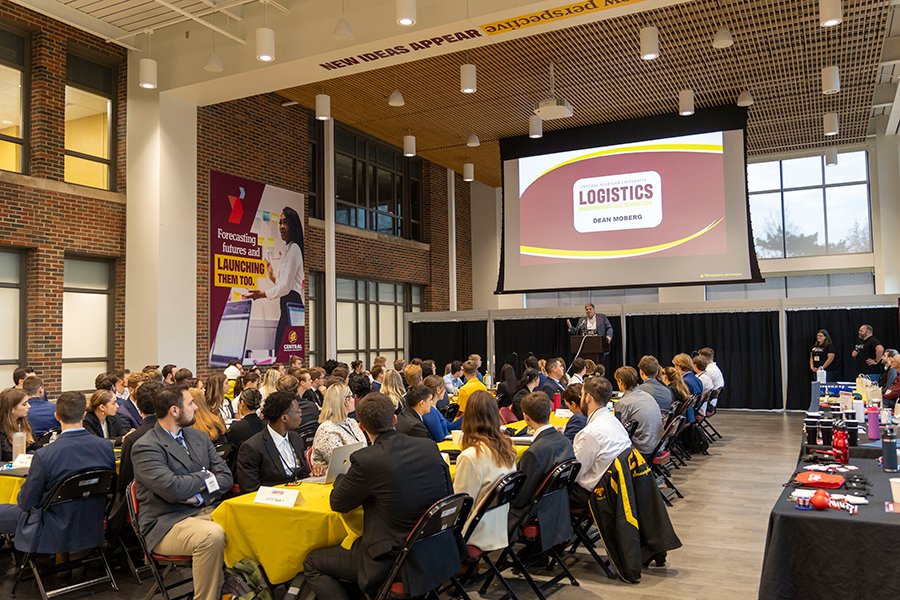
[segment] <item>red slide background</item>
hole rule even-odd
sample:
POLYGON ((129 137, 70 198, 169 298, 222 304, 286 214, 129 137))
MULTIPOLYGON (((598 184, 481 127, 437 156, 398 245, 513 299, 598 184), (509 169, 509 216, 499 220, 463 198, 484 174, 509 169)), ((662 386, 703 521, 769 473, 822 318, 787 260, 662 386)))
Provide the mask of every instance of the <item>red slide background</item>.
MULTIPOLYGON (((722 154, 694 152, 646 152, 599 157, 575 162, 553 170, 532 183, 520 198, 520 245, 571 250, 611 250, 644 247, 672 241, 692 235, 713 222, 725 218, 724 185, 724 158, 722 154), (661 176, 663 222, 658 227, 629 230, 580 233, 574 228, 573 185, 578 179, 640 172, 655 171, 661 176)), ((649 257, 694 256, 726 253, 727 249, 726 228, 724 221, 703 235, 677 247, 643 256, 649 257)), ((520 264, 524 266, 568 262, 574 259, 537 257, 520 255, 520 264)))

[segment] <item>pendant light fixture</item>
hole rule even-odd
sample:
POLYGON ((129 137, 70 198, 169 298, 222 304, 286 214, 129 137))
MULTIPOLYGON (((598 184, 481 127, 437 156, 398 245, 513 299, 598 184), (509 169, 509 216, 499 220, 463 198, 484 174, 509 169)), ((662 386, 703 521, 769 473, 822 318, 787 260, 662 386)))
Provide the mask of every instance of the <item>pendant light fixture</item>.
POLYGON ((139 86, 144 89, 157 89, 157 62, 152 57, 151 37, 152 32, 148 31, 147 34, 148 57, 139 59, 139 86))
POLYGON ((405 157, 412 157, 416 155, 416 139, 414 135, 408 134, 403 137, 403 153, 405 157))
POLYGON ((717 49, 725 49, 731 47, 734 43, 732 35, 730 31, 727 27, 720 27, 715 34, 712 44, 713 47, 717 49))
POLYGON ((224 67, 221 59, 215 50, 215 32, 212 32, 212 49, 206 60, 204 67, 205 71, 213 73, 219 73, 223 71, 224 67))
POLYGON ((473 131, 468 138, 467 143, 467 147, 476 147, 480 146, 480 139, 473 131))
POLYGON ((388 100, 388 104, 393 107, 401 107, 405 105, 405 100, 399 88, 396 88, 391 94, 388 100))
POLYGON ((690 89, 684 89, 679 92, 679 114, 682 116, 690 116, 694 114, 694 92, 690 89))
POLYGON ((839 67, 835 65, 823 67, 821 75, 822 79, 822 90, 823 94, 828 95, 835 94, 840 92, 840 82, 839 67))
POLYGON ((836 148, 832 147, 826 149, 825 156, 825 166, 837 166, 838 162, 838 153, 836 148))
POLYGON ((534 139, 541 138, 543 134, 542 121, 539 115, 533 114, 529 118, 529 137, 534 139))
POLYGON ((331 100, 330 96, 324 93, 316 94, 315 101, 315 109, 316 119, 325 121, 331 119, 331 100))
POLYGON ((341 0, 341 15, 333 31, 332 36, 335 40, 342 41, 348 41, 353 40, 355 36, 349 21, 345 18, 344 7, 344 0, 341 0))
POLYGON ((839 123, 838 114, 834 112, 830 112, 823 115, 823 123, 824 135, 829 137, 838 135, 839 130, 839 123))
POLYGON ((475 64, 466 63, 460 66, 460 88, 462 93, 469 94, 477 92, 477 70, 475 64))
POLYGON ((640 29, 640 55, 642 59, 647 61, 656 59, 660 55, 659 40, 659 32, 657 28, 653 26, 647 26, 640 29))
POLYGON ((820 26, 824 28, 838 25, 842 23, 842 11, 841 0, 819 0, 819 12, 820 26))
POLYGON ((751 94, 748 90, 743 90, 739 95, 737 102, 737 106, 742 107, 748 107, 750 106, 755 102, 751 94))
POLYGON ((470 182, 474 180, 474 164, 469 162, 463 164, 463 181, 470 182))
POLYGON ((275 32, 267 26, 267 20, 268 0, 262 0, 264 5, 264 26, 256 29, 256 59, 262 62, 271 62, 275 60, 275 32))
POLYGON ((398 24, 406 27, 414 25, 416 21, 416 0, 396 0, 396 19, 398 24))

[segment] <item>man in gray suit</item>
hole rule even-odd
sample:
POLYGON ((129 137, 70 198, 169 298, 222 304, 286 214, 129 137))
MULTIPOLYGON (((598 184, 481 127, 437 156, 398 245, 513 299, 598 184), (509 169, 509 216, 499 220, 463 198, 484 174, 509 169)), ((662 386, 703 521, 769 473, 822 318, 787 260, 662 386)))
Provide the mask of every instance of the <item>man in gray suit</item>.
POLYGON ((211 520, 212 504, 231 488, 233 479, 229 468, 220 457, 206 434, 190 427, 194 422, 195 406, 186 386, 174 385, 163 388, 154 397, 154 408, 158 423, 134 444, 132 453, 137 493, 140 504, 139 524, 149 547, 156 553, 170 555, 191 555, 195 600, 217 600, 221 597, 225 536, 224 530, 211 520))

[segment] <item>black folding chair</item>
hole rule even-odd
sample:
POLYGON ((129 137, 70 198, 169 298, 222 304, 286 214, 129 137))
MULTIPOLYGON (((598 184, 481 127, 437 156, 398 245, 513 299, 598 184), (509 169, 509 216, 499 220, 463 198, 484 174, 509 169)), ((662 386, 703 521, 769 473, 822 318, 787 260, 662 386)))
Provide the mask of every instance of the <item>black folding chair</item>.
MULTIPOLYGON (((104 527, 115 491, 117 475, 114 470, 94 469, 74 474, 62 481, 46 499, 41 508, 45 517, 52 506, 70 502, 76 502, 99 496, 106 496, 103 519, 97 526, 104 527)), ((109 583, 113 590, 119 591, 109 565, 103 544, 84 557, 45 569, 45 575, 66 571, 85 566, 96 559, 91 554, 97 552, 105 570, 105 576, 83 581, 56 589, 47 591, 32 552, 25 552, 17 568, 16 578, 10 594, 14 599, 18 588, 23 579, 26 566, 30 568, 42 599, 44 600, 72 592, 82 590, 101 583, 109 583)))
POLYGON ((515 599, 516 596, 503 576, 489 556, 490 551, 485 551, 468 543, 475 530, 485 515, 504 506, 508 506, 518 495, 527 478, 525 474, 519 471, 514 471, 501 477, 494 483, 474 509, 475 513, 462 534, 466 545, 468 556, 471 561, 463 577, 463 584, 467 585, 477 581, 482 578, 475 575, 478 563, 483 562, 488 566, 489 570, 499 581, 509 596, 515 599))
POLYGON ((305 448, 312 448, 315 435, 319 425, 316 421, 308 424, 304 424, 297 430, 303 439, 305 448))
POLYGON ((710 418, 716 414, 718 399, 723 389, 722 387, 714 389, 710 392, 704 414, 698 420, 701 427, 704 432, 711 441, 718 439, 723 439, 723 437, 710 422, 710 418))
MULTIPOLYGON (((473 499, 467 494, 453 494, 442 499, 433 504, 420 519, 407 537, 384 582, 376 595, 374 600, 386 600, 390 598, 408 596, 406 586, 401 577, 401 570, 416 545, 438 535, 450 532, 460 540, 462 527, 466 520, 473 504, 473 499)), ((445 563, 434 564, 429 572, 440 583, 423 595, 438 597, 435 591, 448 579, 461 597, 468 600, 466 592, 455 576, 457 567, 452 560, 445 563)))
POLYGON ((673 464, 670 452, 666 449, 679 431, 685 419, 684 415, 677 415, 667 426, 649 461, 653 473, 658 486, 664 485, 668 490, 659 489, 663 499, 668 506, 672 506, 671 497, 676 496, 683 499, 682 494, 670 479, 671 473, 666 464, 673 464))
POLYGON ((613 579, 615 578, 610 561, 602 556, 597 551, 596 546, 600 539, 599 531, 592 534, 591 529, 593 523, 593 519, 591 514, 587 507, 570 507, 570 517, 572 524, 574 535, 568 552, 573 555, 579 545, 583 545, 587 550, 591 556, 604 572, 608 578, 613 579))
MULTIPOLYGON (((540 600, 547 600, 543 591, 558 583, 564 578, 568 578, 572 586, 579 586, 578 582, 563 561, 560 551, 568 544, 568 540, 547 550, 541 550, 541 542, 540 527, 536 520, 538 505, 545 499, 557 494, 565 494, 568 498, 568 489, 575 480, 581 465, 576 460, 572 459, 560 463, 550 471, 531 499, 527 508, 513 525, 513 531, 517 532, 518 538, 502 552, 496 563, 497 568, 501 573, 510 567, 521 574, 540 600), (528 571, 528 567, 536 564, 549 556, 551 561, 547 568, 552 568, 554 562, 559 565, 561 572, 548 581, 539 585, 528 571), (523 549, 517 550, 516 545, 521 545, 523 549)), ((489 573, 479 592, 483 596, 494 577, 494 573, 489 573)), ((508 592, 503 599, 510 597, 508 592)))
POLYGON ((141 532, 138 520, 139 504, 134 481, 127 486, 127 498, 129 514, 135 533, 145 557, 145 561, 155 580, 154 584, 145 599, 149 600, 159 592, 165 600, 179 600, 193 597, 193 586, 184 593, 173 597, 169 595, 170 591, 193 581, 191 575, 185 578, 169 584, 165 584, 165 579, 176 567, 185 567, 190 568, 192 564, 192 556, 165 555, 153 553, 147 545, 146 540, 141 532), (161 567, 165 568, 161 572, 161 567))

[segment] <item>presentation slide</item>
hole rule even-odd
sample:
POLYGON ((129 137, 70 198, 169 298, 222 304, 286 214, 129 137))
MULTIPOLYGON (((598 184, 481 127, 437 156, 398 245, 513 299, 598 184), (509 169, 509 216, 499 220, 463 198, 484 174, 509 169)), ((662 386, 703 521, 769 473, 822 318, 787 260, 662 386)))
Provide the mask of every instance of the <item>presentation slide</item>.
MULTIPOLYGON (((503 258, 498 292, 746 282, 760 279, 749 232, 746 188, 744 132, 743 128, 691 133, 503 158, 504 196, 503 258)), ((592 138, 574 133, 575 147, 592 138)), ((557 139, 552 149, 566 144, 557 139)))

